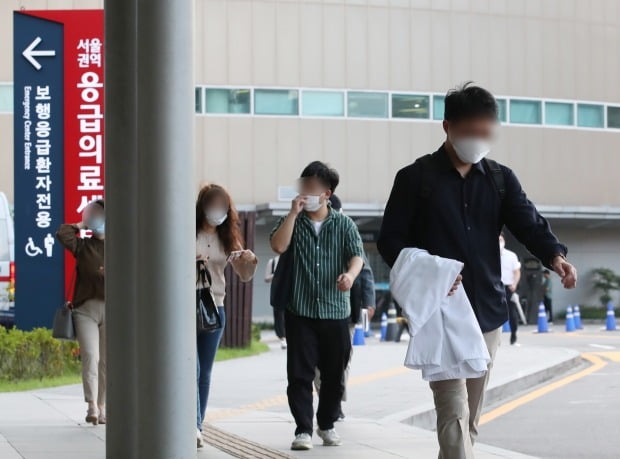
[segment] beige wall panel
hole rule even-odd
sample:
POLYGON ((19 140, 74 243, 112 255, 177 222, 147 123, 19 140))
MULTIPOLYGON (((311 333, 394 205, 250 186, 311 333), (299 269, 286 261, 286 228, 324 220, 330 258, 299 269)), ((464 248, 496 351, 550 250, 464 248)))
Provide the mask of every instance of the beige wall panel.
POLYGON ((368 78, 369 68, 371 64, 368 59, 368 45, 369 47, 367 7, 347 6, 346 11, 346 87, 357 89, 361 89, 370 88, 368 78))
POLYGON ((434 50, 434 43, 432 40, 432 30, 431 13, 424 11, 412 10, 410 15, 411 21, 411 29, 410 33, 411 47, 411 64, 412 88, 427 91, 435 86, 435 80, 438 76, 433 73, 433 69, 430 64, 432 62, 434 50))
POLYGON ((0 81, 13 81, 13 50, 12 46, 7 45, 13 42, 12 33, 13 35, 13 11, 18 10, 23 2, 11 0, 10 0, 0 2, 0 37, 4 45, 0 46, 0 81))
MULTIPOLYGON (((607 70, 605 77, 604 87, 606 88, 607 92, 604 100, 616 102, 620 102, 620 27, 617 26, 613 27, 610 26, 606 27, 606 35, 605 40, 608 56, 615 56, 615 58, 607 58, 607 70)), ((620 9, 618 14, 620 15, 620 9)))
POLYGON ((233 85, 236 84, 246 84, 253 81, 253 55, 252 38, 253 40, 252 28, 253 24, 252 17, 252 2, 246 1, 230 1, 226 3, 228 12, 227 19, 228 41, 227 47, 228 57, 228 83, 233 85))
MULTIPOLYGON (((197 35, 202 41, 201 46, 203 54, 195 64, 198 70, 197 79, 197 83, 226 84, 229 82, 228 77, 228 46, 232 39, 228 33, 228 18, 226 0, 212 0, 207 2, 197 2, 197 6, 202 3, 203 8, 197 12, 201 15, 197 22, 203 24, 197 28, 197 35)), ((250 74, 247 79, 246 84, 249 80, 250 74)))
POLYGON ((273 85, 276 81, 276 62, 279 58, 276 52, 276 4, 272 2, 254 2, 252 12, 253 19, 252 24, 252 54, 247 56, 252 60, 253 78, 254 85, 273 85))
MULTIPOLYGON (((488 13, 495 15, 503 15, 507 13, 508 7, 508 3, 514 3, 514 0, 475 0, 474 4, 480 2, 486 2, 488 5, 488 13)), ((475 9, 472 3, 472 11, 480 11, 475 9)))
POLYGON ((432 0, 432 9, 437 10, 449 10, 450 6, 451 0, 432 0))
POLYGON ((196 156, 201 158, 200 162, 202 166, 198 182, 199 186, 206 182, 212 182, 221 184, 229 188, 231 184, 229 181, 230 155, 228 133, 228 118, 200 117, 199 120, 202 127, 196 130, 201 129, 203 132, 201 145, 197 141, 197 149, 196 156))
POLYGON ((367 29, 368 43, 368 55, 367 59, 368 71, 368 88, 390 88, 390 19, 389 10, 385 8, 368 8, 368 25, 367 29))
POLYGON ((321 87, 323 78, 323 31, 325 26, 323 22, 323 8, 321 4, 305 3, 300 5, 300 15, 302 19, 299 24, 300 44, 300 77, 302 86, 311 87, 321 87))
POLYGON ((490 41, 494 40, 498 37, 490 37, 490 22, 494 19, 487 15, 472 14, 468 16, 469 20, 469 34, 470 38, 469 43, 470 48, 469 55, 469 79, 479 83, 488 87, 494 86, 494 82, 490 79, 491 67, 491 53, 486 51, 489 47, 490 41))
POLYGON ((508 29, 508 18, 504 16, 490 16, 488 24, 489 28, 488 41, 488 76, 490 84, 498 94, 509 94, 510 90, 508 80, 513 67, 507 51, 511 40, 508 29))
POLYGON ((346 36, 345 27, 345 9, 343 5, 325 4, 323 8, 323 39, 322 43, 323 51, 323 87, 336 88, 346 87, 346 45, 345 40, 346 36))
POLYGON ((575 90, 574 98, 581 99, 588 99, 588 95, 592 89, 590 86, 591 65, 590 32, 590 26, 586 23, 577 21, 574 25, 574 30, 575 38, 573 51, 575 58, 573 70, 575 77, 575 90))
MULTIPOLYGON (((590 61, 589 84, 590 93, 587 97, 591 100, 606 100, 610 95, 605 84, 608 79, 607 76, 609 69, 609 61, 613 60, 618 61, 620 56, 616 55, 613 56, 607 53, 609 47, 607 41, 606 26, 600 25, 590 25, 590 34, 589 39, 590 51, 590 61)), ((616 83, 620 82, 616 75, 616 83)))
POLYGON ((260 202, 274 201, 277 197, 277 186, 283 184, 278 182, 280 166, 278 159, 277 141, 278 137, 278 120, 273 118, 256 118, 253 123, 253 138, 254 170, 252 171, 254 176, 254 199, 261 198, 260 202))
MULTIPOLYGON (((586 5, 589 6, 589 14, 590 12, 589 20, 594 23, 603 23, 607 22, 606 13, 607 4, 607 0, 590 0, 589 5, 587 5, 588 2, 580 2, 582 3, 586 3, 586 5)), ((585 19, 589 19, 586 15, 585 19)))
POLYGON ((368 168, 369 147, 369 143, 371 124, 385 124, 382 122, 378 123, 370 121, 360 121, 347 121, 347 148, 344 154, 346 158, 345 165, 341 172, 341 180, 342 184, 341 197, 347 201, 368 202, 369 198, 368 188, 369 186, 368 179, 371 172, 368 168))
POLYGON ((415 9, 430 9, 433 2, 433 0, 410 0, 411 7, 415 9))
POLYGON ((368 152, 366 164, 364 165, 365 171, 360 173, 360 177, 364 177, 366 188, 367 202, 381 204, 385 201, 394 176, 394 171, 390 169, 390 164, 387 159, 390 153, 390 147, 391 143, 389 123, 373 123, 368 125, 368 152))
MULTIPOLYGON (((388 167, 389 174, 393 177, 398 170, 411 162, 412 156, 416 156, 417 151, 421 151, 417 156, 425 155, 424 147, 416 143, 415 150, 412 142, 413 128, 406 123, 390 123, 388 127, 390 140, 388 147, 389 154, 385 158, 388 167)), ((391 183, 383 184, 387 188, 391 187, 391 183)), ((382 196, 386 200, 389 190, 382 196)))
MULTIPOLYGON (((471 23, 469 14, 453 14, 449 16, 449 31, 444 31, 449 36, 449 48, 446 54, 450 63, 450 87, 473 78, 479 79, 479 77, 474 75, 471 57, 474 54, 480 53, 481 49, 473 49, 472 44, 470 24, 471 23)), ((483 70, 486 72, 487 65, 483 70)))
POLYGON ((507 21, 508 37, 508 41, 504 52, 507 54, 508 66, 508 72, 507 76, 509 95, 529 95, 528 89, 525 84, 526 73, 536 70, 528 66, 528 61, 524 45, 526 41, 524 23, 523 17, 509 17, 507 21))
POLYGON ((543 87, 543 75, 544 71, 543 58, 543 38, 542 29, 544 24, 542 20, 528 18, 523 21, 524 31, 524 41, 521 45, 523 48, 525 56, 525 67, 524 82, 525 86, 523 95, 540 97, 544 96, 543 87))
POLYGON ((276 54, 277 58, 276 63, 276 80, 277 84, 287 86, 296 86, 300 85, 300 40, 299 36, 300 18, 300 6, 292 3, 278 3, 276 14, 277 31, 276 54))
MULTIPOLYGON (((347 133, 347 129, 348 121, 340 120, 336 121, 323 121, 323 137, 324 159, 328 164, 340 171, 346 171, 347 144, 348 140, 347 133)), ((349 180, 346 176, 342 180, 349 180)), ((348 198, 343 196, 345 200, 348 198)))
POLYGON ((412 58, 411 60, 412 51, 410 38, 411 22, 411 16, 407 9, 397 9, 395 8, 390 10, 389 25, 389 74, 390 80, 389 87, 399 90, 413 89, 411 77, 412 58))
POLYGON ((253 191, 254 189, 254 172, 256 169, 256 163, 253 150, 253 120, 250 118, 236 118, 232 117, 228 119, 228 150, 229 154, 228 181, 230 189, 235 191, 236 200, 240 203, 251 203, 254 199, 253 191))
POLYGON ((323 151, 324 147, 323 120, 317 119, 306 119, 299 122, 299 157, 297 167, 293 172, 298 174, 304 166, 313 161, 317 160, 322 161, 329 160, 332 158, 326 158, 323 151))
POLYGON ((451 7, 451 11, 460 13, 468 11, 470 8, 470 0, 452 0, 451 7))
POLYGON ((510 15, 519 16, 523 16, 525 13, 525 0, 508 0, 506 5, 507 7, 506 13, 510 15))
POLYGON ((559 0, 558 5, 557 13, 561 19, 573 21, 576 16, 576 3, 582 0, 559 0))
POLYGON ((525 15, 529 17, 540 17, 542 14, 542 5, 543 1, 537 0, 525 0, 525 15))
MULTIPOLYGON (((450 13, 441 11, 443 12, 433 12, 431 15, 431 28, 430 41, 431 55, 429 61, 419 61, 418 64, 427 67, 430 61, 431 79, 431 83, 432 87, 448 88, 454 85, 452 69, 453 63, 450 49, 451 45, 450 40, 450 13)), ((428 36, 423 38, 423 42, 428 48, 428 36)))
POLYGON ((276 146, 278 158, 278 179, 277 184, 289 186, 295 185, 295 181, 301 172, 302 166, 300 147, 300 130, 299 128, 300 120, 283 118, 277 121, 277 142, 276 146))

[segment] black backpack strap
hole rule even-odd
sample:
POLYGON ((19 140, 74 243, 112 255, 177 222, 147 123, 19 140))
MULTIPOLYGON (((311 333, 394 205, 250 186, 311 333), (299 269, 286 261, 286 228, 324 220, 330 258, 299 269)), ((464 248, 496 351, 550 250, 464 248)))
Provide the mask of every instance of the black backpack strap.
POLYGON ((421 171, 420 172, 421 181, 420 186, 418 190, 420 197, 427 199, 431 197, 432 191, 432 183, 434 166, 432 158, 432 154, 428 154, 419 158, 416 162, 418 162, 420 166, 421 171))
POLYGON ((498 192, 501 202, 503 200, 506 194, 504 174, 499 164, 495 161, 491 159, 485 158, 484 160, 486 167, 486 169, 490 172, 494 185, 498 192))

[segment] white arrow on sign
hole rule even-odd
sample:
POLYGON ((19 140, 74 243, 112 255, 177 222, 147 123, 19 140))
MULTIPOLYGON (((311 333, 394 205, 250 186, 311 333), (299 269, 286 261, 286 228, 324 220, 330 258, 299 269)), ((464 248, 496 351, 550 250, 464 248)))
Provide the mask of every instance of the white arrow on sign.
POLYGON ((40 70, 42 67, 40 63, 34 57, 51 57, 56 55, 55 50, 34 50, 42 41, 41 37, 36 37, 36 39, 24 50, 22 54, 33 66, 36 70, 40 70))

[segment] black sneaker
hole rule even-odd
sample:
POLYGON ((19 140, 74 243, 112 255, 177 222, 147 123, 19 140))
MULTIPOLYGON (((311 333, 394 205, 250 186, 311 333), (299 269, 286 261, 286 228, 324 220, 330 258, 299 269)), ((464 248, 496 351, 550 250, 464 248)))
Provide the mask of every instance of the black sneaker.
POLYGON ((516 343, 517 339, 516 334, 512 334, 510 340, 510 344, 513 345, 516 343))

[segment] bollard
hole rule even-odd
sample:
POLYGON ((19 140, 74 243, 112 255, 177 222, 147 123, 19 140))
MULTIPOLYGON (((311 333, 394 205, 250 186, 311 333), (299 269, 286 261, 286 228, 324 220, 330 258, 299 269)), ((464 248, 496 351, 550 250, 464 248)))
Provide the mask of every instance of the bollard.
POLYGON ((387 332, 387 325, 388 321, 386 313, 384 312, 381 317, 381 329, 380 327, 381 333, 380 338, 381 342, 386 340, 387 332))
POLYGON ((574 305, 573 309, 573 313, 575 325, 575 329, 579 330, 583 329, 583 326, 581 321, 580 310, 579 305, 574 305))
POLYGON ((549 331, 546 312, 545 308, 543 303, 541 302, 539 306, 538 319, 538 333, 545 333, 549 331))
POLYGON ((388 310, 388 314, 387 327, 385 341, 395 341, 398 333, 398 327, 396 309, 393 304, 388 310))
POLYGON ((571 332, 575 331, 575 324, 573 312, 571 306, 567 306, 566 319, 566 326, 565 328, 567 332, 571 332))
POLYGON ((365 341, 364 330, 362 323, 361 322, 355 325, 355 326, 353 338, 353 345, 356 346, 361 346, 365 345, 365 341))
POLYGON ((609 301, 607 305, 606 327, 607 332, 608 331, 615 331, 616 329, 616 321, 614 309, 613 302, 609 301))
POLYGON ((510 332, 511 330, 510 326, 509 321, 505 321, 502 327, 502 332, 507 333, 505 332, 510 332))

